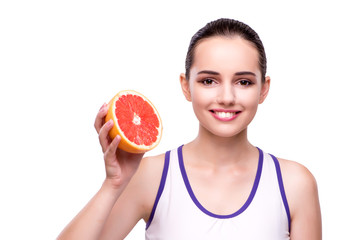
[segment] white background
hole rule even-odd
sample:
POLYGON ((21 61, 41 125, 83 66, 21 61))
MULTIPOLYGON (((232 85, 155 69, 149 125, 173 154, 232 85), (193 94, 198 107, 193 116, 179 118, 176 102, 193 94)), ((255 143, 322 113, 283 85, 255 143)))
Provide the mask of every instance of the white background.
MULTIPOLYGON (((209 21, 222 17, 235 18, 249 24, 260 34, 268 56, 268 73, 272 78, 271 92, 249 128, 249 136, 252 143, 280 157, 295 160, 307 166, 317 179, 322 209, 324 239, 352 239, 358 235, 360 194, 358 186, 360 182, 358 145, 360 115, 358 93, 360 85, 359 68, 360 44, 358 6, 355 1, 236 1, 135 1, 86 1, 74 0, 52 1, 9 1, 0 2, 0 131, 0 239, 54 239, 64 227, 98 190, 104 178, 102 154, 93 122, 100 106, 120 90, 135 89, 151 99, 161 114, 164 126, 164 134, 161 144, 149 154, 154 155, 176 147, 193 139, 197 132, 197 121, 193 114, 191 104, 186 102, 181 92, 178 77, 184 70, 184 61, 188 43, 195 32, 209 21)), ((144 239, 144 223, 140 222, 127 239, 144 239)))

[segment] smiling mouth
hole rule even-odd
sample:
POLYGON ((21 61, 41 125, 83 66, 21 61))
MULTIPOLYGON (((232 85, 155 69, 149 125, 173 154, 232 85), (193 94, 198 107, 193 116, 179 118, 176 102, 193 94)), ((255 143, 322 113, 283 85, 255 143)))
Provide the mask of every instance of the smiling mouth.
POLYGON ((210 110, 210 111, 214 116, 215 117, 220 120, 224 120, 226 121, 231 120, 237 117, 241 112, 242 111, 237 111, 221 110, 210 110))

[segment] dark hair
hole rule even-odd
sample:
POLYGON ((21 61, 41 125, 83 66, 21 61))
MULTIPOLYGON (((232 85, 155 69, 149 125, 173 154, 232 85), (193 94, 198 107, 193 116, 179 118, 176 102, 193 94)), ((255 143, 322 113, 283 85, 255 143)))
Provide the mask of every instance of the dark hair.
POLYGON ((265 81, 265 77, 267 65, 267 61, 264 47, 257 33, 249 26, 237 20, 223 18, 210 22, 207 24, 197 32, 195 34, 192 38, 190 42, 186 58, 185 65, 185 73, 186 79, 189 79, 190 69, 193 63, 194 54, 196 47, 201 41, 201 40, 215 36, 224 36, 226 37, 239 36, 253 44, 257 50, 259 55, 259 65, 261 72, 261 81, 264 82, 265 81))

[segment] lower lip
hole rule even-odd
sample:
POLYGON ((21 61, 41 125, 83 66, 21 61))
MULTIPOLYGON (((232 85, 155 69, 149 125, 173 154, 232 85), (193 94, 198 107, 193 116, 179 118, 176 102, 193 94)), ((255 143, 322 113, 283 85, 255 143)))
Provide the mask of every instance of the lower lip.
POLYGON ((239 112, 230 117, 226 118, 221 118, 220 116, 213 112, 210 112, 215 118, 221 121, 228 122, 226 121, 231 121, 238 117, 241 112, 239 112))

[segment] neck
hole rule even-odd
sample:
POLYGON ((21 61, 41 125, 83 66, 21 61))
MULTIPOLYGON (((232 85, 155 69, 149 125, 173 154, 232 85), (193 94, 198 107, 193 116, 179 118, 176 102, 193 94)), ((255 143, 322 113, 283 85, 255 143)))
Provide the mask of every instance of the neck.
POLYGON ((201 127, 200 126, 199 131, 197 138, 186 146, 191 154, 199 161, 210 164, 214 166, 224 166, 242 163, 247 163, 248 159, 253 159, 251 156, 258 154, 257 149, 248 141, 247 134, 247 129, 245 129, 237 135, 230 137, 221 137, 214 135, 201 127))

